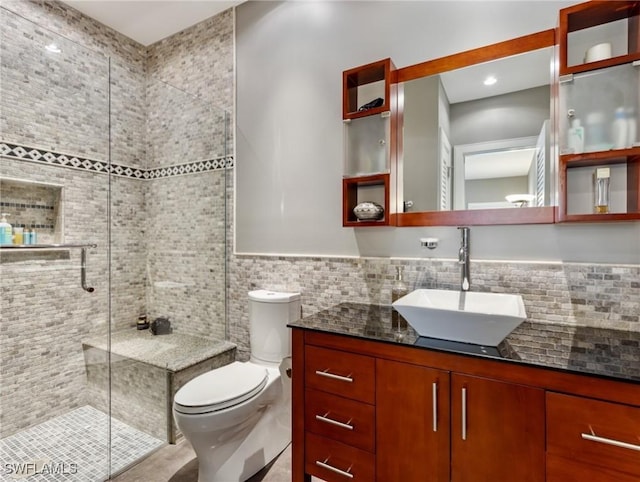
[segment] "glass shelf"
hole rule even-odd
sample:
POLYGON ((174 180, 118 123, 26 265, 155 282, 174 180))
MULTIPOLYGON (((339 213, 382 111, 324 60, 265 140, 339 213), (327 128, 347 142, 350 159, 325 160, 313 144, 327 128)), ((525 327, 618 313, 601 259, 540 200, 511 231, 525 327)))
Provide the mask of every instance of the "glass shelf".
POLYGON ((59 250, 79 248, 96 248, 98 244, 84 243, 79 244, 67 243, 63 243, 59 244, 46 244, 24 245, 25 244, 17 245, 0 245, 0 250, 59 250))

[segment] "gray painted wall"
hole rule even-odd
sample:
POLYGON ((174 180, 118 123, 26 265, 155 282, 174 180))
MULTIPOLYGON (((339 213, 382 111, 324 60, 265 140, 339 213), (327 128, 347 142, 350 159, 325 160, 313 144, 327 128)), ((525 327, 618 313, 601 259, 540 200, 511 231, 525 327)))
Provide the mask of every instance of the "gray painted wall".
MULTIPOLYGON (((447 2, 248 2, 237 7, 236 44, 237 68, 236 184, 236 251, 240 253, 277 253, 361 256, 423 256, 454 257, 459 243, 458 232, 452 227, 398 228, 342 228, 341 222, 342 134, 341 103, 341 74, 343 70, 390 56, 399 67, 554 27, 559 9, 578 2, 543 1, 535 2, 447 2), (427 235, 441 237, 440 249, 426 254, 419 245, 418 238, 427 235)), ((610 223, 602 224, 487 227, 472 227, 472 255, 477 258, 639 263, 640 259, 640 223, 610 223)))

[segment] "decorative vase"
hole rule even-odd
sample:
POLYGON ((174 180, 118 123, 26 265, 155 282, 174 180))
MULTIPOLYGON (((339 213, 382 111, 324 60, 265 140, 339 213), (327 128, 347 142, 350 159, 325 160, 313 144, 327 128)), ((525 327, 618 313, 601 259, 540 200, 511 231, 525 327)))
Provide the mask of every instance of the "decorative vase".
POLYGON ((379 220, 383 218, 384 214, 384 208, 380 205, 374 202, 367 201, 358 204, 353 210, 356 217, 359 221, 379 220))

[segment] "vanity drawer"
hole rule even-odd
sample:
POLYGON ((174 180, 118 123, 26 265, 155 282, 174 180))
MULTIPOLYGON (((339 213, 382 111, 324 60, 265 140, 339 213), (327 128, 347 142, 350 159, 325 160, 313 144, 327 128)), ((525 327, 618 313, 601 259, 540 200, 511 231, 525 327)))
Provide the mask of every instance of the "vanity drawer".
POLYGON ((548 454, 564 457, 568 459, 625 473, 640 477, 640 408, 613 403, 547 392, 546 404, 547 408, 547 450, 548 454))
POLYGON ((305 346, 305 388, 312 388, 339 395, 348 398, 373 404, 375 400, 375 358, 363 355, 358 355, 337 350, 327 349, 314 346, 305 346))
POLYGON ((358 482, 373 482, 375 478, 375 458, 374 454, 307 432, 305 436, 305 472, 328 482, 343 482, 347 481, 358 482))
POLYGON ((374 406, 308 388, 305 395, 305 427, 312 432, 370 452, 375 452, 375 413, 374 406))
POLYGON ((576 461, 553 455, 547 455, 546 466, 546 482, 611 482, 638 482, 638 477, 613 470, 576 461))

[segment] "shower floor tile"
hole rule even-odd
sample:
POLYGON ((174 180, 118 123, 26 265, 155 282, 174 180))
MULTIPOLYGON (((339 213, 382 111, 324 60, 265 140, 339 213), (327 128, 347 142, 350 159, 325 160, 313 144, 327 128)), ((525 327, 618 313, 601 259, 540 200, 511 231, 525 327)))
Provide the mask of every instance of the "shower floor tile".
MULTIPOLYGON (((25 430, 0 440, 0 481, 49 482, 65 481, 74 482, 99 482, 108 478, 107 459, 109 416, 91 406, 84 406, 25 430)), ((111 417, 111 438, 112 442, 111 463, 111 473, 115 473, 127 467, 152 451, 164 445, 164 441, 152 437, 111 417)))

